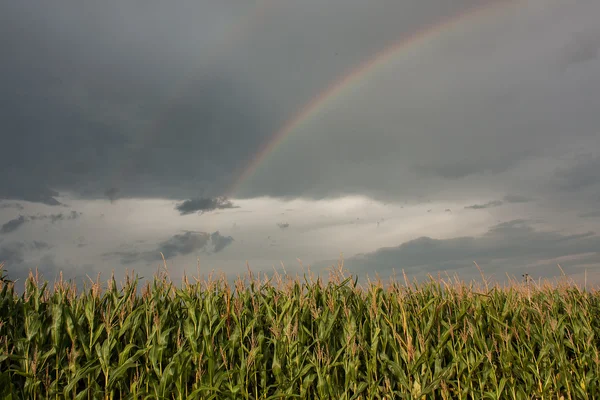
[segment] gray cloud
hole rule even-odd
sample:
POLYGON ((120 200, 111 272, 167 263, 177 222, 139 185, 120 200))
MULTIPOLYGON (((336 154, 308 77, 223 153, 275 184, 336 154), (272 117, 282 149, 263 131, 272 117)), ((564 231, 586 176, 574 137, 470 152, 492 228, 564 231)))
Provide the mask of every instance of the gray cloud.
MULTIPOLYGON (((157 251, 163 253, 166 258, 172 258, 178 255, 184 255, 189 254, 197 250, 205 248, 210 239, 210 235, 203 232, 187 232, 183 234, 177 234, 166 241, 159 244, 157 251)), ((160 254, 155 259, 161 259, 160 254)))
POLYGON ((53 214, 45 215, 40 214, 36 215, 26 216, 21 215, 17 218, 11 220, 2 225, 0 229, 0 233, 7 234, 15 231, 25 224, 31 221, 44 220, 49 220, 53 224, 60 221, 73 220, 78 218, 83 214, 76 211, 72 211, 66 214, 62 213, 53 214))
POLYGON ((19 203, 1 203, 0 201, 0 209, 5 209, 14 208, 20 211, 21 211, 25 208, 19 203))
POLYGON ((34 240, 31 246, 33 249, 38 250, 47 250, 53 247, 52 246, 52 245, 40 240, 34 240))
MULTIPOLYGON (((13 198, 54 204, 59 191, 90 198, 145 197, 194 198, 202 191, 207 197, 222 196, 278 129, 328 86, 387 47, 431 25, 482 4, 481 0, 397 2, 376 1, 366 13, 362 2, 336 0, 326 5, 312 1, 299 3, 286 1, 254 11, 250 3, 232 0, 212 4, 181 1, 177 8, 152 1, 139 8, 112 0, 75 6, 63 0, 31 9, 15 2, 1 5, 8 22, 0 30, 4 43, 4 73, 11 76, 10 84, 1 100, 4 112, 2 131, 19 133, 6 137, 6 146, 14 150, 0 160, 1 198, 13 198), (354 27, 362 26, 373 34, 365 35, 354 27)), ((482 85, 474 71, 485 71, 493 53, 506 60, 521 60, 522 50, 510 40, 529 34, 520 46, 534 46, 538 36, 515 29, 515 38, 506 34, 496 49, 480 43, 496 43, 496 32, 485 32, 446 47, 440 47, 422 59, 427 65, 398 64, 397 85, 379 91, 376 79, 368 79, 364 100, 380 99, 369 108, 356 104, 357 96, 341 96, 349 101, 342 108, 332 102, 332 121, 309 128, 316 136, 297 133, 269 164, 278 166, 257 174, 252 183, 235 194, 244 197, 268 195, 317 198, 346 193, 371 195, 391 199, 403 192, 435 187, 435 181, 505 172, 525 157, 538 153, 539 136, 551 122, 540 122, 540 112, 547 113, 559 105, 534 106, 539 98, 553 98, 536 87, 515 82, 506 85, 507 76, 526 80, 538 66, 532 56, 516 67, 508 61, 482 85), (465 101, 441 111, 446 96, 437 89, 460 94, 465 101), (438 70, 449 64, 456 65, 450 85, 443 81, 449 75, 438 70), (392 185, 379 178, 389 171, 408 171, 388 178, 400 184, 392 185), (521 99, 539 110, 523 110, 509 98, 521 99), (393 94, 399 92, 412 94, 399 103, 393 94), (432 181, 425 182, 420 171, 430 171, 432 181), (432 142, 444 152, 429 152, 432 142), (313 162, 305 163, 305 154, 314 154, 313 162), (495 142, 508 131, 512 137, 495 142), (369 115, 353 112, 359 106, 369 115), (465 163, 464 150, 471 152, 465 163)), ((578 0, 577 9, 585 16, 593 6, 578 0)), ((518 19, 507 18, 506 31, 519 24, 518 19)), ((565 110, 561 118, 570 120, 575 111, 565 110)), ((539 29, 557 26, 551 21, 539 29)), ((564 104, 576 104, 571 97, 564 104)), ((553 145, 549 137, 542 142, 553 145)))
POLYGON ((152 197, 157 196, 190 197, 196 194, 198 186, 214 191, 227 186, 227 176, 243 162, 269 131, 260 121, 259 105, 248 86, 223 68, 207 64, 207 48, 219 48, 214 38, 220 38, 224 26, 232 28, 237 21, 235 12, 249 12, 241 2, 235 10, 228 6, 192 5, 166 8, 158 2, 149 3, 143 8, 125 7, 112 0, 100 4, 75 6, 59 0, 53 7, 41 6, 32 11, 18 4, 2 4, 0 11, 9 21, 0 28, 0 35, 8 39, 3 42, 3 74, 11 76, 11 85, 0 99, 4 114, 1 130, 14 133, 4 138, 4 145, 13 150, 0 160, 0 198, 19 199, 54 205, 59 191, 75 192, 81 196, 99 198, 118 193, 120 197, 152 197), (154 23, 158 15, 162 24, 154 23))
POLYGON ((15 231, 28 221, 27 220, 24 216, 20 215, 20 216, 5 223, 4 223, 0 229, 0 232, 4 234, 10 233, 15 231))
MULTIPOLYGON (((514 14, 495 14, 496 21, 503 20, 501 28, 490 15, 478 25, 481 31, 453 39, 455 30, 448 31, 444 39, 432 39, 430 52, 421 54, 417 45, 409 50, 415 57, 398 55, 360 81, 360 96, 352 83, 330 101, 315 108, 315 112, 302 120, 258 167, 239 191, 240 195, 324 198, 347 194, 361 194, 389 201, 423 195, 440 200, 450 197, 472 198, 483 187, 497 193, 507 187, 515 187, 524 198, 540 198, 543 183, 552 179, 553 169, 573 144, 591 139, 597 132, 600 116, 593 105, 599 102, 600 85, 597 81, 594 61, 575 74, 564 74, 557 59, 565 50, 562 44, 575 28, 596 26, 587 12, 600 12, 600 4, 584 0, 575 0, 568 16, 558 13, 559 7, 550 6, 529 11, 515 5, 514 14), (527 168, 528 164, 537 162, 544 167, 536 170, 527 168), (311 154, 311 163, 306 163, 306 154, 311 154), (570 143, 565 140, 566 131, 571 139, 570 143), (451 73, 446 69, 449 64, 453 65, 451 73), (535 33, 527 27, 536 26, 535 33)), ((599 146, 596 140, 590 147, 599 146)))
POLYGON ((29 216, 28 219, 33 221, 38 220, 49 220, 52 224, 60 221, 73 220, 77 219, 83 214, 80 212, 72 211, 67 214, 61 213, 45 215, 37 215, 29 216))
POLYGON ((277 226, 281 229, 285 229, 290 227, 289 223, 277 223, 277 226))
MULTIPOLYGON (((485 234, 476 237, 469 236, 446 239, 436 239, 429 237, 423 237, 403 243, 397 247, 382 248, 374 252, 349 258, 344 263, 352 271, 377 271, 383 273, 405 269, 412 274, 421 274, 442 271, 450 271, 472 266, 475 260, 489 274, 499 271, 519 273, 526 270, 526 265, 543 260, 549 260, 560 257, 584 255, 589 258, 592 253, 596 258, 600 257, 600 237, 593 232, 587 232, 576 234, 566 234, 556 231, 544 231, 535 229, 528 220, 514 220, 493 226, 485 234)), ((560 265, 576 267, 577 263, 567 263, 560 265)), ((540 269, 536 273, 543 274, 545 269, 540 269)))
POLYGON ((203 213, 213 211, 218 209, 222 209, 237 208, 232 202, 223 197, 219 197, 215 198, 199 198, 187 200, 176 206, 175 209, 180 212, 180 215, 187 215, 196 212, 203 213))
POLYGON ((483 204, 477 204, 469 206, 466 206, 463 208, 468 209, 485 209, 497 207, 501 206, 504 202, 496 200, 495 201, 491 201, 483 204))
POLYGON ((122 250, 114 252, 105 253, 103 257, 119 257, 122 264, 131 264, 140 261, 144 261, 148 263, 162 260, 161 252, 167 260, 183 255, 187 255, 197 251, 208 253, 213 252, 217 253, 222 251, 226 247, 231 244, 234 240, 231 236, 223 236, 217 231, 212 233, 188 231, 182 234, 176 234, 167 240, 159 243, 155 249, 147 251, 129 250, 122 250))
POLYGON ((218 231, 213 233, 212 232, 210 239, 214 249, 214 252, 217 253, 221 251, 226 247, 231 244, 234 240, 233 237, 229 236, 222 236, 218 231))

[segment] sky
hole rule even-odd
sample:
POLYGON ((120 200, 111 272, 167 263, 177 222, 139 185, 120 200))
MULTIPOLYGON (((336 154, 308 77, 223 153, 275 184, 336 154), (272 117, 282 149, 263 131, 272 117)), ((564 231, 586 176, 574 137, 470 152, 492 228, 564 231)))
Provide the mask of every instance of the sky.
POLYGON ((0 259, 10 278, 22 280, 36 267, 51 282, 61 273, 71 279, 122 277, 131 270, 147 279, 166 263, 172 278, 221 272, 232 278, 250 269, 255 272, 319 273, 341 261, 350 273, 369 278, 406 274, 410 278, 457 276, 468 281, 483 274, 498 282, 527 273, 535 279, 567 277, 591 285, 600 283, 600 29, 597 23, 600 7, 598 0, 316 0, 124 1, 70 2, 59 0, 51 3, 3 2, 0 7, 1 90, 0 95, 0 259))

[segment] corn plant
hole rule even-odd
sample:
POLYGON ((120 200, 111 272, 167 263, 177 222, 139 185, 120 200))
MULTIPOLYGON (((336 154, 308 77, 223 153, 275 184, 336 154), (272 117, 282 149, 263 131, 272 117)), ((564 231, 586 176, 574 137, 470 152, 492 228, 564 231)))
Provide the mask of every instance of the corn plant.
POLYGON ((119 286, 112 276, 103 288, 98 279, 78 292, 76 285, 61 278, 52 286, 30 272, 22 295, 17 295, 13 281, 0 280, 0 397, 18 399, 284 399, 293 398, 338 399, 600 399, 600 295, 595 291, 583 291, 571 283, 542 284, 514 282, 508 286, 479 286, 462 282, 431 279, 424 283, 370 282, 363 287, 340 267, 327 282, 308 274, 301 278, 275 274, 272 278, 249 275, 230 284, 224 276, 175 285, 164 272, 142 285, 137 277, 129 276, 119 286))

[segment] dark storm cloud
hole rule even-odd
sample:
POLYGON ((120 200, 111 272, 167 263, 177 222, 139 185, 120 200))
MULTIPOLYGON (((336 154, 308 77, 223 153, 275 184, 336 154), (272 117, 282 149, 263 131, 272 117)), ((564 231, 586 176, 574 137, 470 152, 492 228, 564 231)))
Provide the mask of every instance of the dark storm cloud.
POLYGON ((171 259, 181 255, 187 255, 197 251, 209 253, 212 252, 216 253, 221 251, 235 240, 230 236, 223 236, 217 231, 212 233, 188 231, 182 234, 176 234, 167 240, 159 243, 155 249, 147 251, 129 250, 122 250, 114 252, 105 253, 103 257, 119 257, 122 264, 130 264, 141 261, 144 261, 149 263, 162 260, 161 252, 166 259, 171 259))
POLYGON ((466 206, 463 208, 468 209, 476 209, 474 210, 492 208, 501 206, 504 202, 496 200, 495 201, 491 201, 483 204, 477 204, 469 206, 466 206))
POLYGON ((3 224, 0 230, 1 233, 5 234, 13 232, 27 222, 27 219, 23 216, 22 215, 17 218, 11 220, 3 224))
POLYGON ((535 229, 528 220, 514 220, 493 226, 484 235, 475 237, 470 236, 447 239, 436 239, 429 237, 423 237, 403 243, 397 247, 382 248, 374 252, 349 258, 344 262, 351 271, 370 271, 389 272, 393 269, 400 272, 403 268, 412 273, 424 273, 448 270, 449 271, 472 266, 474 260, 482 267, 491 267, 486 272, 503 274, 507 271, 522 271, 527 263, 567 256, 574 256, 591 253, 600 256, 600 237, 593 232, 567 235, 557 231, 544 231, 535 229))
MULTIPOLYGON (((303 2, 283 2, 254 11, 254 2, 228 0, 214 3, 182 0, 168 5, 154 0, 140 5, 112 0, 74 4, 61 0, 32 8, 21 2, 4 2, 0 7, 3 63, 2 74, 11 77, 0 96, 2 131, 8 133, 2 144, 12 150, 0 159, 0 197, 56 204, 58 192, 72 192, 87 198, 147 197, 194 198, 201 192, 210 197, 222 195, 272 135, 308 101, 332 82, 379 51, 427 25, 483 3, 479 0, 442 1, 424 0, 412 3, 380 1, 365 8, 363 1, 303 2), (373 33, 365 35, 354 27, 361 26, 373 33), (238 28, 239 35, 229 35, 238 28)), ((292 180, 281 186, 278 181, 287 178, 285 167, 269 188, 256 186, 256 194, 296 195, 292 180)), ((300 194, 320 197, 320 188, 300 188, 300 194)))
MULTIPOLYGON (((600 12, 600 3, 586 0, 575 0, 566 14, 556 5, 525 7, 515 3, 478 18, 476 23, 466 18, 443 35, 433 35, 424 52, 417 42, 357 80, 349 80, 346 88, 330 96, 328 101, 318 104, 307 102, 309 111, 268 157, 260 161, 257 171, 239 191, 241 196, 271 196, 323 198, 347 194, 362 194, 389 201, 415 193, 441 197, 448 194, 472 198, 483 185, 495 191, 514 186, 524 197, 539 198, 542 182, 551 179, 553 169, 572 144, 596 136, 600 118, 596 110, 600 97, 600 81, 596 80, 595 60, 567 74, 562 72, 560 61, 566 51, 561 45, 573 31, 596 26, 591 14, 600 12), (526 165, 539 158, 546 160, 543 169, 535 172, 526 165), (453 35, 467 26, 470 34, 453 35)), ((435 8, 432 2, 414 2, 415 7, 435 8)))
POLYGON ((176 210, 180 212, 180 215, 187 215, 196 212, 202 213, 207 212, 213 211, 219 209, 223 209, 236 208, 232 202, 223 197, 218 197, 216 198, 199 198, 187 200, 176 206, 176 210))
MULTIPOLYGON (((171 3, 149 1, 144 6, 113 0, 77 4, 60 0, 32 8, 21 2, 2 2, 0 32, 3 59, 2 74, 11 77, 0 95, 1 131, 7 133, 2 145, 10 149, 0 160, 0 198, 19 199, 55 204, 58 192, 72 192, 85 198, 157 197, 179 199, 226 195, 242 197, 268 196, 318 198, 347 194, 364 194, 391 201, 406 193, 450 191, 471 195, 482 182, 492 187, 507 184, 493 179, 505 173, 520 176, 520 163, 562 143, 566 134, 575 140, 597 134, 599 82, 590 71, 596 61, 582 63, 577 76, 561 72, 558 54, 577 61, 594 55, 592 40, 575 38, 576 45, 563 47, 565 37, 595 26, 599 3, 589 0, 575 0, 565 16, 553 5, 536 9, 498 0, 425 0, 404 2, 347 0, 319 1, 281 1, 258 12, 264 19, 252 18, 254 2, 227 0, 212 3, 181 0, 171 3), (481 13, 489 19, 456 18, 458 27, 470 28, 468 35, 439 35, 431 44, 431 51, 422 52, 417 43, 389 61, 387 73, 383 68, 364 78, 359 90, 349 90, 328 104, 327 110, 282 143, 248 185, 231 195, 231 185, 275 133, 325 89, 385 48, 422 30, 461 14, 472 7, 487 5, 499 12, 481 13), (241 29, 235 40, 224 39, 233 29, 241 29), (248 25, 239 24, 246 14, 248 25)), ((535 198, 537 193, 522 193, 535 198)))
POLYGON ((99 3, 77 4, 59 0, 52 5, 40 4, 33 9, 21 3, 5 2, 0 5, 1 24, 2 74, 9 77, 0 96, 2 115, 3 148, 10 149, 0 160, 0 198, 19 199, 56 205, 58 191, 70 191, 86 197, 108 197, 113 201, 118 189, 119 197, 146 196, 181 198, 196 196, 200 188, 206 192, 224 190, 233 171, 239 169, 270 130, 262 121, 259 103, 249 87, 216 62, 221 38, 239 22, 239 17, 252 11, 247 3, 212 5, 181 1, 178 8, 151 1, 142 7, 111 0, 99 3))

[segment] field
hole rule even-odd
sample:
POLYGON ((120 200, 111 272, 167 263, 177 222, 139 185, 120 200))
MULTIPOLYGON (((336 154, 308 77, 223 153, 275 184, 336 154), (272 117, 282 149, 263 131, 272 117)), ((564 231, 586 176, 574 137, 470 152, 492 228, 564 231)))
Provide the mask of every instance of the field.
POLYGON ((231 287, 225 278, 187 281, 179 287, 173 284, 166 273, 159 273, 139 293, 133 276, 120 285, 112 277, 103 290, 98 280, 78 292, 72 283, 58 281, 51 289, 32 274, 25 283, 25 293, 17 295, 12 283, 0 283, 0 398, 55 399, 260 399, 305 398, 330 399, 600 399, 600 296, 597 291, 587 292, 568 282, 548 284, 514 282, 505 287, 468 284, 455 280, 432 280, 418 285, 406 281, 371 282, 363 288, 341 268, 333 270, 327 283, 309 276, 298 278, 276 275, 268 281, 250 274, 231 287))

